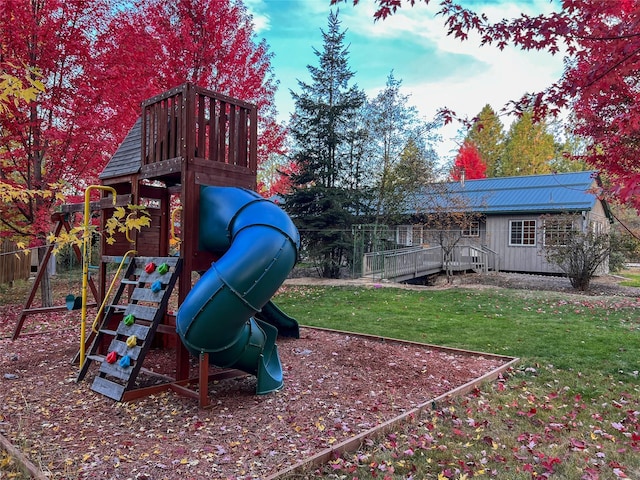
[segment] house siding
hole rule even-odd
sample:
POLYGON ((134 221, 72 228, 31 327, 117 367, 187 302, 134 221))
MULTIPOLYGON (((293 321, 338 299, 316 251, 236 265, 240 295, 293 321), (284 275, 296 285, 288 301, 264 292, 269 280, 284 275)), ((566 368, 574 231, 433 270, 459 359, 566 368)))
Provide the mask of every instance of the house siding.
MULTIPOLYGON (((549 263, 545 258, 544 247, 542 243, 543 219, 540 214, 533 215, 518 215, 488 216, 486 220, 486 244, 488 248, 500 254, 500 270, 531 273, 545 273, 562 274, 563 272, 554 264, 549 263), (510 245, 510 222, 515 220, 525 221, 530 220, 536 220, 536 245, 510 245)), ((586 213, 587 226, 592 222, 601 223, 602 233, 608 233, 610 228, 609 222, 605 214, 603 206, 600 202, 596 202, 592 211, 586 213)), ((604 264, 596 273, 600 275, 608 273, 608 264, 604 264)))
POLYGON ((540 242, 540 236, 536 234, 536 241, 535 245, 510 245, 510 221, 523 221, 532 220, 536 221, 536 232, 539 232, 541 227, 541 219, 539 215, 506 215, 504 216, 492 216, 487 218, 487 231, 491 233, 487 237, 487 246, 492 250, 500 253, 500 269, 504 271, 513 271, 535 273, 547 272, 550 273, 560 273, 560 270, 546 261, 540 242))

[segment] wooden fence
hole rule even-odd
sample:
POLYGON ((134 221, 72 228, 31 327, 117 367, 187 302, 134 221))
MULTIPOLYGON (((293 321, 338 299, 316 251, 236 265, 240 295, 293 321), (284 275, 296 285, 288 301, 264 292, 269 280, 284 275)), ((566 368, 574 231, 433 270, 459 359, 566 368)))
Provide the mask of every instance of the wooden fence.
POLYGON ((25 280, 29 278, 31 270, 31 253, 25 254, 17 247, 15 243, 8 240, 3 240, 0 244, 0 284, 10 283, 16 280, 25 280))

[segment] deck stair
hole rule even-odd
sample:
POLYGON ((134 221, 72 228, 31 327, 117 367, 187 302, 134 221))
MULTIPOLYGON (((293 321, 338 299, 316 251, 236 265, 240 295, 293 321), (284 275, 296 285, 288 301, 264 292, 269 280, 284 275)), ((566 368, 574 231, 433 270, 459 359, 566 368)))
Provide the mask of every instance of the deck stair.
POLYGON ((110 305, 107 306, 100 326, 78 375, 77 381, 83 380, 93 362, 99 363, 99 368, 92 384, 91 389, 117 401, 121 401, 125 392, 135 389, 136 380, 142 369, 144 360, 151 347, 156 332, 163 321, 171 294, 180 274, 182 263, 179 257, 133 257, 130 262, 110 305), (129 292, 127 303, 122 303, 126 296, 125 291, 129 292), (110 341, 105 354, 104 345, 110 341))

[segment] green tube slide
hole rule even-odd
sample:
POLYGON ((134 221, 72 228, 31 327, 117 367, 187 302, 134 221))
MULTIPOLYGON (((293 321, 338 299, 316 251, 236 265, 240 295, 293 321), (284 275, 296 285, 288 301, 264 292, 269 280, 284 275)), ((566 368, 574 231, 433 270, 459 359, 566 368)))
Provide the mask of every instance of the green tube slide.
POLYGON ((288 215, 276 205, 250 190, 232 187, 209 187, 201 188, 199 248, 221 256, 202 276, 188 294, 179 308, 176 320, 176 329, 185 347, 193 354, 208 353, 210 362, 216 366, 240 369, 257 377, 256 394, 265 394, 281 388, 283 384, 282 368, 275 343, 279 325, 283 327, 286 335, 297 336, 297 322, 284 314, 270 300, 296 263, 300 242, 299 233, 288 215))

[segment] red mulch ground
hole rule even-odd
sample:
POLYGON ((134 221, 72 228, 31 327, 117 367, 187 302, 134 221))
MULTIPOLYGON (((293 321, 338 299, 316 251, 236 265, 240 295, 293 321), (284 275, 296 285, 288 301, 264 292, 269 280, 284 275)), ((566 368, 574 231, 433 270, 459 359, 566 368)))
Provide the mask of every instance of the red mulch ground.
MULTIPOLYGON (((80 383, 75 382, 77 367, 69 363, 77 350, 79 311, 28 317, 23 333, 15 342, 10 339, 20 306, 0 306, 0 432, 54 479, 230 479, 265 478, 346 441, 504 365, 509 359, 333 332, 303 328, 300 339, 281 339, 278 343, 285 376, 285 387, 280 391, 262 396, 255 396, 255 378, 247 376, 211 383, 208 388, 214 404, 210 409, 199 409, 195 400, 165 392, 130 403, 118 403, 89 389, 94 370, 80 383)), ((165 369, 166 355, 156 355, 144 364, 150 368, 165 369)))

